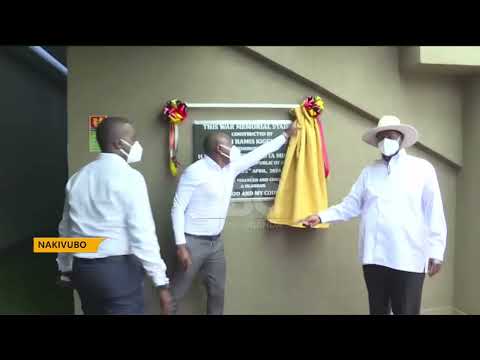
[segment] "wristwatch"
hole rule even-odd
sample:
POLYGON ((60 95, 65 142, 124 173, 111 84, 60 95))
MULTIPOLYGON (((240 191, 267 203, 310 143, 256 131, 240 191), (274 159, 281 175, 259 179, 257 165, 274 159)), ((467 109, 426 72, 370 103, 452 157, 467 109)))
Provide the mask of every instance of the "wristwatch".
POLYGON ((60 279, 61 281, 70 282, 71 280, 72 279, 68 276, 64 275, 60 275, 60 279))
POLYGON ((71 280, 71 276, 72 272, 70 271, 68 272, 60 272, 60 276, 59 277, 61 281, 63 281, 70 282, 71 280))

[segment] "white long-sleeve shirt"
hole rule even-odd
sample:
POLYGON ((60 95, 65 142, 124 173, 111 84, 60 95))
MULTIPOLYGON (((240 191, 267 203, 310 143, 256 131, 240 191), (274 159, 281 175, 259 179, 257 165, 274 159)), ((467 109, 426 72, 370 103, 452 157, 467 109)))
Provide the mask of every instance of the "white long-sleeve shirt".
POLYGON ((169 280, 166 275, 166 266, 161 256, 147 190, 146 184, 142 174, 128 165, 126 161, 117 154, 101 153, 97 159, 82 168, 70 178, 66 186, 66 196, 63 217, 59 225, 59 236, 64 237, 102 237, 107 238, 100 243, 97 253, 89 253, 59 254, 56 261, 60 272, 71 272, 73 257, 86 258, 100 258, 113 256, 134 254, 141 262, 146 272, 152 279, 156 286, 168 284, 169 280))
POLYGON ((223 230, 235 179, 241 173, 256 164, 266 156, 280 148, 286 143, 285 135, 281 135, 231 162, 226 166, 222 168, 213 160, 209 157, 205 156, 185 169, 180 179, 174 199, 172 210, 172 220, 176 245, 186 244, 185 233, 196 235, 218 235, 223 230))
POLYGON ((398 270, 421 273, 428 271, 428 258, 443 261, 446 244, 447 230, 440 190, 434 167, 426 160, 409 155, 402 149, 388 164, 382 159, 364 168, 349 194, 340 204, 330 207, 318 215, 325 224, 349 220, 361 215, 359 234, 359 255, 361 263, 382 265, 398 270))

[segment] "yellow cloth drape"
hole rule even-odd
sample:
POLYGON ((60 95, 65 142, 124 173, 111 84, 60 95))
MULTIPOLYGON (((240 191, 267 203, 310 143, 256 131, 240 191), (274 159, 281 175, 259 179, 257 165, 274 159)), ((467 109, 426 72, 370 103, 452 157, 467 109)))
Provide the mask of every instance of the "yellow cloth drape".
MULTIPOLYGON (((328 207, 328 197, 323 154, 320 134, 316 119, 308 114, 303 105, 294 109, 298 130, 296 135, 290 139, 274 204, 266 219, 271 223, 303 228, 301 221, 310 215, 320 212, 328 207)), ((329 228, 328 224, 319 224, 314 228, 329 228)))

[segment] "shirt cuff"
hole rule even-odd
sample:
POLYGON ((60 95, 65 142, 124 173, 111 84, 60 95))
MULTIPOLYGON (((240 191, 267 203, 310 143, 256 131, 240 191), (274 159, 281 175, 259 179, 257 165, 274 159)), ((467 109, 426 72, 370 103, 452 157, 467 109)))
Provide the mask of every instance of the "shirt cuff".
POLYGON ((328 209, 326 210, 321 212, 317 214, 321 220, 321 223, 328 223, 332 221, 333 220, 335 220, 333 212, 328 209))
POLYGON ((61 254, 61 256, 58 256, 57 259, 58 271, 62 273, 67 273, 72 271, 73 263, 73 255, 71 254, 61 254))
POLYGON ((169 284, 169 280, 165 273, 161 273, 156 275, 155 275, 152 280, 155 286, 162 286, 167 285, 169 284))
POLYGON ((180 234, 182 235, 175 235, 175 242, 177 246, 186 244, 186 239, 184 234, 180 234))
POLYGON ((438 260, 443 262, 444 258, 444 249, 442 248, 433 248, 430 250, 429 257, 429 258, 438 260))
POLYGON ((285 131, 274 140, 278 140, 281 144, 280 146, 286 143, 288 139, 288 134, 287 136, 285 131))

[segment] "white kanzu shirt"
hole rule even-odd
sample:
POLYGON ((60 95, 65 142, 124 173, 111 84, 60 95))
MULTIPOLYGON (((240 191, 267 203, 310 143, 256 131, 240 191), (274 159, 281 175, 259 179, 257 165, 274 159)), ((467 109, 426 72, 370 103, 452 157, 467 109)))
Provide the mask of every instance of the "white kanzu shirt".
POLYGON ((185 169, 180 179, 174 199, 172 210, 172 219, 176 245, 186 244, 185 233, 196 235, 218 235, 223 230, 235 179, 241 173, 254 165, 269 154, 279 149, 287 141, 285 135, 281 135, 260 146, 247 154, 240 156, 238 160, 233 160, 226 166, 222 168, 213 160, 209 157, 205 156, 185 169))
POLYGON ((431 258, 443 261, 446 244, 447 230, 440 190, 434 167, 426 160, 409 155, 403 149, 388 163, 382 159, 363 169, 359 177, 348 196, 339 204, 329 208, 319 214, 323 223, 331 223, 349 220, 357 216, 361 217, 359 233, 359 256, 362 263, 382 265, 398 270, 421 273, 428 270, 428 259, 431 258))
POLYGON ((105 237, 106 239, 101 242, 97 253, 59 254, 57 258, 58 267, 61 272, 71 271, 73 257, 86 258, 101 258, 111 256, 134 254, 141 262, 145 270, 156 286, 168 284, 169 280, 166 275, 166 266, 160 255, 160 251, 146 185, 143 175, 131 167, 120 155, 109 153, 101 153, 98 159, 86 165, 70 178, 66 187, 66 196, 63 217, 59 225, 59 233, 61 237, 105 237))

